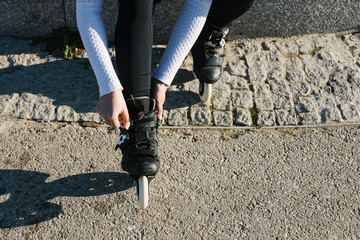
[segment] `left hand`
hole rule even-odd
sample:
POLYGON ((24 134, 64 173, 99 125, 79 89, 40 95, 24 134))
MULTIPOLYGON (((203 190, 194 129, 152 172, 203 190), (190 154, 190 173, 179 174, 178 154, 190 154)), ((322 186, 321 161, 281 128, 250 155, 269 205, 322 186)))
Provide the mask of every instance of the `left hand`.
POLYGON ((168 88, 168 85, 165 84, 158 80, 153 78, 152 81, 152 88, 151 86, 152 97, 155 99, 158 110, 158 112, 157 116, 159 120, 162 120, 163 109, 163 105, 165 101, 166 96, 166 92, 168 88))

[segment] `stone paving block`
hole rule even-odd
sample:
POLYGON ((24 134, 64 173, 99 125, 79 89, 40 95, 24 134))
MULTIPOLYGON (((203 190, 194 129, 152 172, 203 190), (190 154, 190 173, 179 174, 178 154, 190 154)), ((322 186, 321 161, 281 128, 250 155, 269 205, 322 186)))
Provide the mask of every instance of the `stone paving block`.
POLYGON ((196 125, 209 125, 211 122, 211 112, 209 108, 205 107, 198 107, 196 106, 191 108, 190 112, 191 124, 196 125))
POLYGON ((286 73, 286 80, 290 82, 304 82, 306 78, 305 74, 303 70, 298 68, 299 69, 288 69, 286 73))
MULTIPOLYGON (((359 60, 356 64, 356 67, 353 67, 349 68, 348 73, 348 79, 347 79, 349 83, 358 86, 356 87, 360 87, 360 58, 359 60)), ((359 54, 360 52, 360 46, 359 48, 359 54)))
POLYGON ((341 95, 337 96, 335 96, 336 102, 341 103, 347 102, 346 103, 358 104, 360 99, 359 98, 360 96, 356 94, 355 93, 350 91, 346 94, 341 95))
POLYGON ((188 125, 187 114, 188 116, 188 108, 186 107, 182 108, 171 109, 169 112, 168 117, 168 124, 171 126, 175 126, 188 125))
POLYGON ((231 92, 230 85, 222 83, 217 83, 219 84, 214 84, 213 88, 213 92, 212 94, 214 98, 221 99, 229 99, 231 95, 231 92))
POLYGON ((275 119, 275 115, 273 111, 261 111, 259 115, 259 117, 257 123, 259 125, 270 126, 274 126, 276 124, 275 119))
POLYGON ((288 57, 288 59, 287 57, 285 61, 286 67, 286 69, 296 70, 297 69, 302 69, 303 67, 303 63, 301 58, 299 57, 288 57))
POLYGON ((214 109, 223 110, 230 110, 232 107, 231 92, 232 92, 229 85, 224 83, 217 83, 213 88, 213 107, 214 109))
POLYGON ((281 93, 284 94, 288 92, 289 92, 289 88, 287 83, 284 81, 272 78, 268 78, 270 79, 267 79, 267 83, 271 86, 271 92, 272 90, 273 94, 277 94, 281 93))
POLYGON ((283 80, 285 76, 286 72, 284 66, 274 66, 270 68, 269 69, 268 74, 268 78, 271 78, 279 80, 283 80))
MULTIPOLYGON (((8 56, 0 56, 0 69, 5 69, 10 67, 11 65, 11 64, 8 60, 8 56)), ((2 44, 0 41, 0 45, 2 44)), ((1 53, 1 49, 0 51, 1 53)))
POLYGON ((215 84, 223 84, 221 83, 229 84, 231 87, 231 84, 235 78, 237 78, 240 76, 232 76, 225 68, 224 71, 220 80, 215 84))
POLYGON ((56 108, 56 112, 55 119, 57 121, 61 121, 72 122, 77 121, 79 120, 79 116, 77 112, 72 108, 69 106, 63 105, 65 106, 59 106, 56 108))
POLYGON ((245 108, 247 109, 253 106, 253 93, 250 91, 235 91, 231 93, 231 98, 233 102, 233 105, 234 107, 245 108))
POLYGON ((254 93, 254 97, 257 98, 267 98, 271 97, 270 86, 271 85, 267 84, 258 83, 253 85, 254 93))
POLYGON ((247 76, 247 68, 246 64, 244 60, 233 59, 229 59, 228 62, 228 68, 230 69, 229 71, 231 75, 240 76, 244 77, 247 76))
POLYGON ((33 114, 33 110, 35 106, 35 104, 19 100, 15 105, 11 112, 11 115, 14 116, 18 116, 19 118, 26 119, 32 119, 33 114))
POLYGON ((239 59, 243 59, 243 58, 245 54, 245 50, 244 48, 245 44, 241 41, 228 41, 223 50, 224 55, 228 57, 225 58, 231 57, 229 58, 234 58, 235 56, 239 59))
POLYGON ((225 112, 215 111, 213 112, 213 116, 214 124, 217 126, 232 126, 233 124, 233 116, 232 112, 225 112))
POLYGON ((236 111, 236 116, 235 123, 236 125, 247 126, 251 126, 253 124, 252 121, 249 109, 241 108, 237 108, 236 111))
POLYGON ((350 93, 351 92, 351 88, 347 81, 348 77, 348 71, 342 71, 334 73, 330 78, 329 81, 330 86, 331 86, 333 91, 335 95, 339 96, 340 95, 345 95, 350 93))
POLYGON ((164 109, 170 110, 170 109, 187 107, 194 104, 198 103, 200 99, 198 93, 193 92, 181 91, 178 89, 169 89, 166 94, 166 100, 164 104, 164 109))
POLYGON ((316 112, 307 112, 303 113, 298 113, 299 119, 299 124, 302 125, 306 125, 319 124, 321 121, 320 115, 316 112))
POLYGON ((332 42, 328 48, 324 48, 320 50, 324 50, 328 49, 333 52, 333 57, 334 55, 336 60, 337 58, 339 62, 343 64, 347 64, 353 61, 353 55, 351 51, 349 49, 349 45, 345 43, 342 39, 334 38, 332 38, 332 42))
POLYGON ((274 45, 274 40, 268 41, 267 42, 266 40, 262 42, 261 45, 262 49, 266 51, 274 51, 278 50, 275 44, 274 45))
POLYGON ((339 103, 339 108, 341 112, 342 118, 343 120, 348 121, 355 122, 360 120, 359 110, 358 109, 356 105, 344 102, 340 104, 339 103))
POLYGON ((166 125, 169 117, 169 110, 163 110, 163 118, 161 122, 161 125, 164 126, 166 125))
POLYGON ((87 112, 89 113, 84 114, 86 113, 81 113, 77 114, 79 115, 79 121, 87 122, 91 122, 102 123, 106 121, 97 113, 93 112, 87 112))
POLYGON ((343 122, 340 111, 336 108, 323 107, 319 109, 321 120, 324 123, 335 122, 343 122))
POLYGON ((6 98, 10 96, 9 95, 5 95, 4 97, 3 95, 1 99, 0 97, 0 112, 1 114, 5 114, 5 115, 9 114, 9 111, 12 105, 13 105, 12 101, 8 98, 6 98))
POLYGON ((274 104, 272 99, 270 98, 255 98, 255 103, 256 107, 263 111, 272 111, 274 108, 274 104))
POLYGON ((234 77, 230 84, 231 89, 234 90, 249 90, 249 86, 246 79, 237 77, 234 77))
POLYGON ((298 113, 311 112, 313 112, 317 110, 318 109, 316 101, 314 97, 296 97, 294 101, 295 108, 298 113))
POLYGON ((344 69, 340 71, 337 71, 330 76, 330 83, 333 82, 335 82, 346 83, 348 78, 348 69, 344 69))
POLYGON ((336 104, 335 97, 333 96, 328 96, 324 97, 320 97, 316 98, 316 101, 320 109, 321 108, 336 108, 336 104))
POLYGON ((331 37, 323 35, 321 36, 317 36, 313 41, 314 47, 317 48, 323 48, 329 46, 331 41, 331 37))
POLYGON ((312 90, 311 85, 305 82, 300 82, 302 83, 294 83, 290 84, 290 88, 294 96, 306 96, 310 94, 312 90))
POLYGON ((275 78, 278 79, 282 79, 285 74, 285 67, 284 69, 285 60, 283 56, 279 52, 275 51, 263 51, 261 52, 254 52, 256 53, 251 52, 245 56, 246 61, 249 67, 248 69, 250 82, 254 84, 259 83, 265 81, 267 77, 275 78))
POLYGON ((304 36, 300 38, 297 38, 295 41, 299 47, 299 52, 300 54, 304 54, 309 53, 314 49, 312 36, 304 36))
POLYGON ((318 87, 324 85, 329 79, 329 73, 321 66, 314 61, 304 61, 305 67, 305 71, 307 78, 307 79, 313 86, 317 86, 318 87))
POLYGON ((251 52, 245 56, 246 60, 247 63, 249 67, 248 69, 250 82, 253 83, 259 83, 265 80, 267 76, 267 71, 265 66, 264 65, 265 57, 261 56, 261 54, 257 52, 251 52))
POLYGON ((292 39, 288 39, 284 40, 280 40, 276 41, 275 45, 277 46, 281 53, 286 54, 284 55, 295 54, 299 52, 299 47, 297 43, 292 39))
MULTIPOLYGON (((32 113, 31 119, 41 120, 48 121, 54 121, 55 119, 55 108, 57 108, 53 105, 41 104, 34 104, 34 107, 32 113)), ((91 121, 93 121, 93 119, 88 120, 91 121)))
POLYGON ((228 99, 215 99, 214 98, 212 107, 217 110, 231 110, 233 107, 232 100, 228 99))
POLYGON ((312 95, 316 97, 327 97, 332 95, 332 87, 330 86, 322 86, 318 87, 313 85, 311 85, 312 91, 312 95))
POLYGON ((293 109, 282 109, 278 110, 275 110, 276 120, 277 118, 277 123, 280 125, 296 125, 297 123, 295 110, 293 109))
POLYGON ((330 74, 343 68, 344 68, 344 62, 343 62, 339 60, 335 60, 338 59, 331 54, 334 52, 327 50, 322 49, 320 50, 315 52, 314 58, 316 59, 317 63, 325 69, 325 73, 326 72, 330 74))
POLYGON ((275 109, 287 109, 295 107, 292 105, 294 105, 292 97, 289 93, 284 93, 286 94, 274 94, 272 97, 275 109))

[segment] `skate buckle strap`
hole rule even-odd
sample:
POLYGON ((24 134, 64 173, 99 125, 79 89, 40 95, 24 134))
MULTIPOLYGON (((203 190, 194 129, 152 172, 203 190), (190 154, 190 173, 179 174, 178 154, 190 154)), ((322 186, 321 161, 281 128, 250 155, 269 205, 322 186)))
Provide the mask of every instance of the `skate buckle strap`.
POLYGON ((121 134, 118 141, 118 145, 119 145, 123 144, 128 137, 128 135, 126 134, 121 134))
POLYGON ((121 147, 121 146, 125 141, 129 137, 128 134, 121 134, 118 140, 116 147, 115 146, 115 151, 121 147))
POLYGON ((209 40, 217 45, 216 46, 216 47, 220 48, 224 46, 225 44, 225 37, 228 33, 229 32, 229 28, 224 28, 220 31, 217 31, 210 35, 209 40))

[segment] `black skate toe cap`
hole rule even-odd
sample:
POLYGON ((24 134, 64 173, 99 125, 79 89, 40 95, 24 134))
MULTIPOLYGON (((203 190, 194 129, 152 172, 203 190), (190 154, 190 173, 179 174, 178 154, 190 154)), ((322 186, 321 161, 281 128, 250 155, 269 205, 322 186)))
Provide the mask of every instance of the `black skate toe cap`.
POLYGON ((146 176, 155 175, 157 172, 160 166, 159 162, 152 159, 151 161, 144 161, 144 162, 140 164, 135 164, 133 161, 132 163, 126 162, 122 162, 122 169, 130 174, 142 176, 146 176))
POLYGON ((199 77, 200 80, 207 83, 214 83, 219 80, 222 74, 222 70, 221 67, 205 67, 201 69, 201 74, 199 77))

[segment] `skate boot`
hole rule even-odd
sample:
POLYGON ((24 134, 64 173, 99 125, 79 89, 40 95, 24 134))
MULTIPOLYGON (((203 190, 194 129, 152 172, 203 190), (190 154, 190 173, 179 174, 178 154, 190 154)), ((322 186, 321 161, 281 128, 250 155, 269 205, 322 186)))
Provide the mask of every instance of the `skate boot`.
POLYGON ((120 148, 123 154, 121 165, 124 171, 128 172, 132 177, 143 176, 154 176, 157 172, 159 168, 159 161, 157 152, 158 142, 157 133, 158 125, 157 112, 155 100, 148 97, 138 97, 126 101, 129 112, 131 123, 129 130, 121 129, 121 134, 116 149, 120 148))
POLYGON ((150 189, 150 182, 154 177, 158 170, 160 165, 157 152, 158 142, 158 125, 157 112, 155 100, 148 97, 137 97, 126 101, 129 112, 131 123, 129 130, 121 129, 121 134, 116 149, 120 148, 123 156, 121 164, 123 170, 129 173, 131 177, 135 180, 137 196, 138 196, 138 206, 144 210, 148 205, 150 189))
POLYGON ((223 28, 211 32, 210 36, 202 36, 203 34, 199 37, 192 48, 191 52, 193 57, 193 72, 196 78, 198 78, 200 82, 200 90, 199 94, 202 101, 205 102, 209 100, 211 96, 212 86, 210 85, 217 82, 220 78, 222 74, 223 70, 223 63, 224 59, 220 55, 220 51, 225 44, 225 38, 229 31, 229 28, 223 28))

